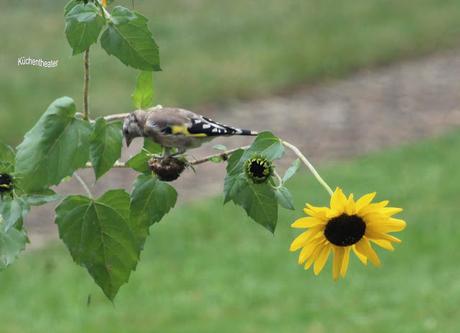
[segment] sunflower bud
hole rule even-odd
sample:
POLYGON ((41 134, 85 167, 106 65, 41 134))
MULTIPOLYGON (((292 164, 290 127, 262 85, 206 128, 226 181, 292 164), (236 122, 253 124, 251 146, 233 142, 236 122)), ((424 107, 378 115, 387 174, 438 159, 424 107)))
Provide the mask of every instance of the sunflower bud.
POLYGON ((12 176, 6 173, 0 173, 0 195, 2 198, 5 193, 10 193, 13 191, 14 187, 14 180, 12 176))
POLYGON ((184 170, 186 165, 185 161, 172 157, 168 157, 164 158, 154 157, 148 161, 149 166, 150 170, 156 174, 160 180, 165 181, 172 181, 177 179, 184 170))
POLYGON ((273 165, 271 161, 260 155, 256 155, 246 161, 244 165, 244 169, 246 176, 254 182, 254 183, 259 184, 267 182, 270 177, 272 176, 273 172, 273 165))

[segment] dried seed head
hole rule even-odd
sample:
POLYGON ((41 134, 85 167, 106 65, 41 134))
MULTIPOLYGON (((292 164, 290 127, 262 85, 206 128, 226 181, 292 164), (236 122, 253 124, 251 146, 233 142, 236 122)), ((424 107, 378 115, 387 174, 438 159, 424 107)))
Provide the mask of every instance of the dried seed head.
POLYGON ((165 181, 173 181, 177 179, 184 170, 186 166, 186 162, 182 160, 172 157, 161 158, 159 157, 153 157, 148 162, 150 170, 156 174, 160 180, 165 181))

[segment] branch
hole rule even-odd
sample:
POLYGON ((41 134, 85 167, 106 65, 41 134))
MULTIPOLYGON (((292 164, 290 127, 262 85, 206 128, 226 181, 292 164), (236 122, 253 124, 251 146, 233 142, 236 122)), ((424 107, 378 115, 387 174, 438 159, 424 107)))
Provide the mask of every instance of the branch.
POLYGON ((217 157, 219 157, 223 160, 227 160, 229 156, 238 150, 243 149, 247 149, 250 147, 248 146, 241 146, 243 147, 238 147, 224 152, 207 156, 203 158, 199 159, 189 162, 190 165, 197 165, 202 164, 211 160, 217 157))
POLYGON ((89 84, 89 48, 85 51, 84 56, 84 77, 83 98, 83 119, 88 120, 89 120, 89 106, 88 102, 89 84))
POLYGON ((91 192, 89 188, 83 179, 75 172, 74 175, 73 175, 82 186, 87 193, 89 197, 90 198, 92 199, 93 197, 91 192))

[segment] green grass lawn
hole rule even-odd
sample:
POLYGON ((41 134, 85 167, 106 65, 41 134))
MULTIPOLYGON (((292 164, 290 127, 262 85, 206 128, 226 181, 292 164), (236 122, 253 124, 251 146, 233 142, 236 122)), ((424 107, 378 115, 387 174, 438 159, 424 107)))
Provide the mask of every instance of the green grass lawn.
POLYGON ((275 236, 249 220, 239 208, 229 205, 222 208, 221 197, 180 207, 151 229, 152 234, 142 255, 142 260, 127 286, 123 286, 114 304, 106 300, 84 269, 76 266, 63 246, 55 246, 25 255, 8 270, 0 274, 0 320, 2 333, 23 332, 121 332, 194 332, 198 333, 273 332, 383 332, 459 332, 460 273, 458 243, 460 232, 458 227, 460 175, 458 171, 460 136, 459 131, 438 139, 323 167, 321 171, 331 185, 340 185, 358 195, 377 190, 379 199, 390 199, 393 205, 404 207, 402 215, 408 222, 408 228, 400 235, 403 241, 394 252, 378 251, 384 264, 382 268, 364 267, 354 257, 347 278, 336 283, 332 280, 330 262, 319 278, 296 264, 297 256, 288 251, 289 244, 299 231, 289 228, 290 223, 301 214, 301 208, 306 200, 318 205, 326 204, 328 195, 304 172, 290 184, 298 208, 296 212, 282 211, 275 236), (88 294, 92 299, 87 306, 88 294))
MULTIPOLYGON (((340 76, 358 68, 385 63, 407 56, 458 45, 460 34, 460 7, 457 0, 360 0, 346 1, 324 0, 192 0, 147 1, 135 0, 136 8, 150 18, 150 25, 160 45, 163 71, 155 75, 157 103, 195 107, 208 103, 220 103, 236 98, 246 98, 270 93, 315 80, 340 76)), ((2 0, 0 4, 0 31, 4 32, 0 38, 0 140, 17 144, 25 132, 56 97, 67 95, 73 97, 81 106, 82 62, 80 56, 72 57, 63 32, 62 9, 65 1, 45 0, 2 0), (17 58, 22 56, 59 60, 59 68, 51 70, 17 66, 17 58)), ((91 89, 92 111, 96 114, 128 112, 131 108, 131 94, 137 73, 123 66, 113 57, 107 57, 98 45, 91 54, 93 67, 91 89)), ((130 5, 131 0, 118 3, 130 5)))

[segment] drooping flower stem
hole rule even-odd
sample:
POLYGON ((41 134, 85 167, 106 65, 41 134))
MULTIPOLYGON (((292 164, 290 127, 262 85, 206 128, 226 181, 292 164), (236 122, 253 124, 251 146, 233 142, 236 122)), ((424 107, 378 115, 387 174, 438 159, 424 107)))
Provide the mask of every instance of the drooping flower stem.
POLYGON ((84 77, 83 98, 83 117, 85 120, 89 120, 89 100, 88 102, 89 96, 89 47, 84 53, 84 77))
POLYGON ((332 196, 333 192, 329 185, 327 184, 319 174, 314 167, 308 160, 301 152, 297 147, 288 142, 282 140, 282 144, 288 148, 296 154, 296 155, 306 166, 316 179, 324 188, 328 193, 328 194, 332 196))

